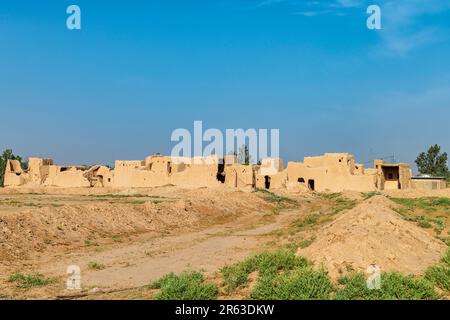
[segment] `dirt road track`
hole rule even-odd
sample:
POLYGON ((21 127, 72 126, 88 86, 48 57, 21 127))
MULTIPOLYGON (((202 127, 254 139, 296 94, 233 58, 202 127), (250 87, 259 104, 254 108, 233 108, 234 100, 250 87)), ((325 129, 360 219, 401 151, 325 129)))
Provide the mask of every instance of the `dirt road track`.
POLYGON ((181 272, 188 269, 197 270, 203 270, 208 274, 216 271, 223 266, 243 259, 251 253, 257 251, 268 239, 264 239, 266 235, 288 224, 299 215, 299 210, 288 210, 269 218, 271 222, 263 224, 265 219, 261 219, 261 213, 256 213, 240 218, 231 223, 215 226, 206 230, 154 239, 145 239, 145 236, 136 243, 118 244, 103 248, 100 252, 94 251, 77 253, 67 257, 52 259, 40 266, 40 272, 57 276, 65 273, 67 266, 72 264, 79 265, 82 270, 82 282, 84 287, 115 288, 137 287, 145 285, 170 272, 181 272), (103 270, 89 270, 87 266, 92 260, 104 266, 103 270))

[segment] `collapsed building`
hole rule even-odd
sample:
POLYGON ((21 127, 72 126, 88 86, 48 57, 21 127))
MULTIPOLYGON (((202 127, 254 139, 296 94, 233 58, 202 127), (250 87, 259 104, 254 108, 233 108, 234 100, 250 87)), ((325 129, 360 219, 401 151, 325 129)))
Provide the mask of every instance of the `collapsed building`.
POLYGON ((165 156, 156 153, 142 160, 117 160, 113 169, 102 165, 87 166, 62 166, 54 165, 52 159, 30 158, 26 170, 22 169, 19 161, 9 160, 6 167, 5 187, 36 186, 69 187, 98 187, 131 188, 157 187, 169 185, 190 188, 224 186, 232 188, 286 189, 293 192, 299 192, 303 190, 339 192, 345 190, 351 190, 364 192, 394 189, 411 189, 412 170, 407 163, 389 164, 381 160, 374 160, 374 168, 366 168, 361 164, 356 163, 353 155, 345 153, 327 153, 316 157, 305 157, 303 162, 288 162, 286 169, 281 158, 264 158, 259 165, 244 165, 238 163, 236 155, 228 155, 222 158, 217 156, 186 158, 165 156))

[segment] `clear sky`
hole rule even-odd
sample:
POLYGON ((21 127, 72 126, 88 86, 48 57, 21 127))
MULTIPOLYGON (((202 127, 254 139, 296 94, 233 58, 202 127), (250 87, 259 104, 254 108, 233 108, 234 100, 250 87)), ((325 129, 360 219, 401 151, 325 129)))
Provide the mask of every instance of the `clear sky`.
POLYGON ((393 154, 401 161, 413 162, 417 154, 436 142, 450 152, 450 0, 331 0, 327 1, 293 0, 153 0, 146 1, 52 0, 0 0, 0 149, 11 148, 22 156, 50 156, 59 164, 113 163, 114 159, 141 159, 155 152, 169 153, 174 144, 169 138, 175 128, 192 128, 194 120, 203 120, 205 128, 280 128, 281 156, 288 160, 301 160, 303 156, 332 152, 350 152, 362 162, 393 154), (82 29, 69 31, 66 27, 66 9, 72 3, 81 7, 82 29), (378 4, 382 10, 382 30, 369 30, 366 26, 368 4, 378 4))

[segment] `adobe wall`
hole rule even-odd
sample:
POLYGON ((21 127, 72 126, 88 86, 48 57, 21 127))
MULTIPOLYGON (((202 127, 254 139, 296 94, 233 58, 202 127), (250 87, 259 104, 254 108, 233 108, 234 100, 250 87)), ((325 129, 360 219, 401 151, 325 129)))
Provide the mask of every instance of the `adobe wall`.
POLYGON ((423 190, 434 190, 443 189, 447 188, 447 183, 445 180, 441 179, 414 179, 412 180, 411 181, 411 187, 412 189, 423 190))
POLYGON ((236 188, 255 187, 255 177, 254 168, 252 165, 232 164, 230 165, 226 165, 224 170, 225 174, 225 186, 232 188, 236 188))
POLYGON ((266 188, 266 179, 269 183, 269 189, 275 189, 286 188, 286 184, 287 176, 283 166, 283 160, 279 158, 266 158, 261 160, 261 165, 255 167, 255 187, 261 189, 266 188))
POLYGON ((373 191, 377 190, 376 185, 377 178, 375 174, 368 172, 366 173, 362 165, 355 165, 353 156, 348 154, 327 154, 317 157, 306 157, 304 163, 298 162, 289 162, 286 170, 287 176, 287 184, 292 188, 297 183, 302 184, 302 188, 306 188, 321 192, 326 191, 339 192, 345 190, 352 190, 364 192, 373 191))
POLYGON ((211 187, 218 186, 220 183, 217 178, 219 160, 217 157, 175 158, 158 155, 148 156, 144 161, 116 161, 114 172, 113 187, 155 187, 169 185, 176 185, 182 187, 211 187))
POLYGON ((4 180, 4 186, 19 186, 24 183, 25 176, 23 176, 23 170, 22 170, 20 162, 17 160, 7 160, 5 171, 4 180))
POLYGON ((79 170, 75 167, 65 168, 57 166, 47 166, 48 174, 43 183, 44 186, 63 187, 90 187, 91 185, 89 181, 83 175, 83 171, 79 170))
POLYGON ((23 186, 88 187, 145 188, 172 185, 191 188, 202 187, 213 187, 220 186, 222 181, 226 187, 233 188, 287 189, 291 191, 300 192, 306 190, 339 192, 345 190, 351 190, 364 192, 398 188, 407 189, 411 187, 412 169, 406 164, 385 164, 383 160, 376 160, 373 168, 365 168, 364 165, 355 163, 354 156, 346 153, 328 153, 321 156, 313 157, 305 157, 304 162, 289 162, 285 170, 283 166, 283 161, 278 158, 272 158, 262 159, 260 166, 238 164, 236 155, 227 155, 222 162, 217 156, 188 158, 163 156, 159 154, 152 155, 142 160, 116 160, 114 170, 100 165, 88 167, 65 167, 53 165, 52 159, 30 158, 28 170, 22 170, 18 161, 8 161, 5 176, 5 186, 23 186))

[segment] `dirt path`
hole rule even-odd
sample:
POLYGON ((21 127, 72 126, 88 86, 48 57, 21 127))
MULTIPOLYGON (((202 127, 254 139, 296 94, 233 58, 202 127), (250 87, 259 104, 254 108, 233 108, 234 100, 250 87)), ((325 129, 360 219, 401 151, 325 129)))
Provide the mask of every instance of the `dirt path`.
POLYGON ((258 250, 267 240, 266 235, 288 224, 302 213, 298 210, 281 211, 278 215, 262 218, 261 214, 257 213, 237 219, 231 223, 211 227, 206 230, 159 238, 146 239, 145 236, 136 243, 117 244, 102 248, 99 252, 94 250, 87 252, 74 253, 69 256, 51 259, 42 263, 39 269, 42 274, 60 276, 65 274, 67 266, 74 264, 80 266, 82 274, 82 284, 85 289, 95 287, 104 289, 137 287, 145 285, 170 272, 181 272, 188 269, 203 270, 208 274, 216 271, 223 266, 243 259, 250 254, 258 250), (88 268, 88 264, 93 261, 104 266, 102 270, 92 270, 88 268))

